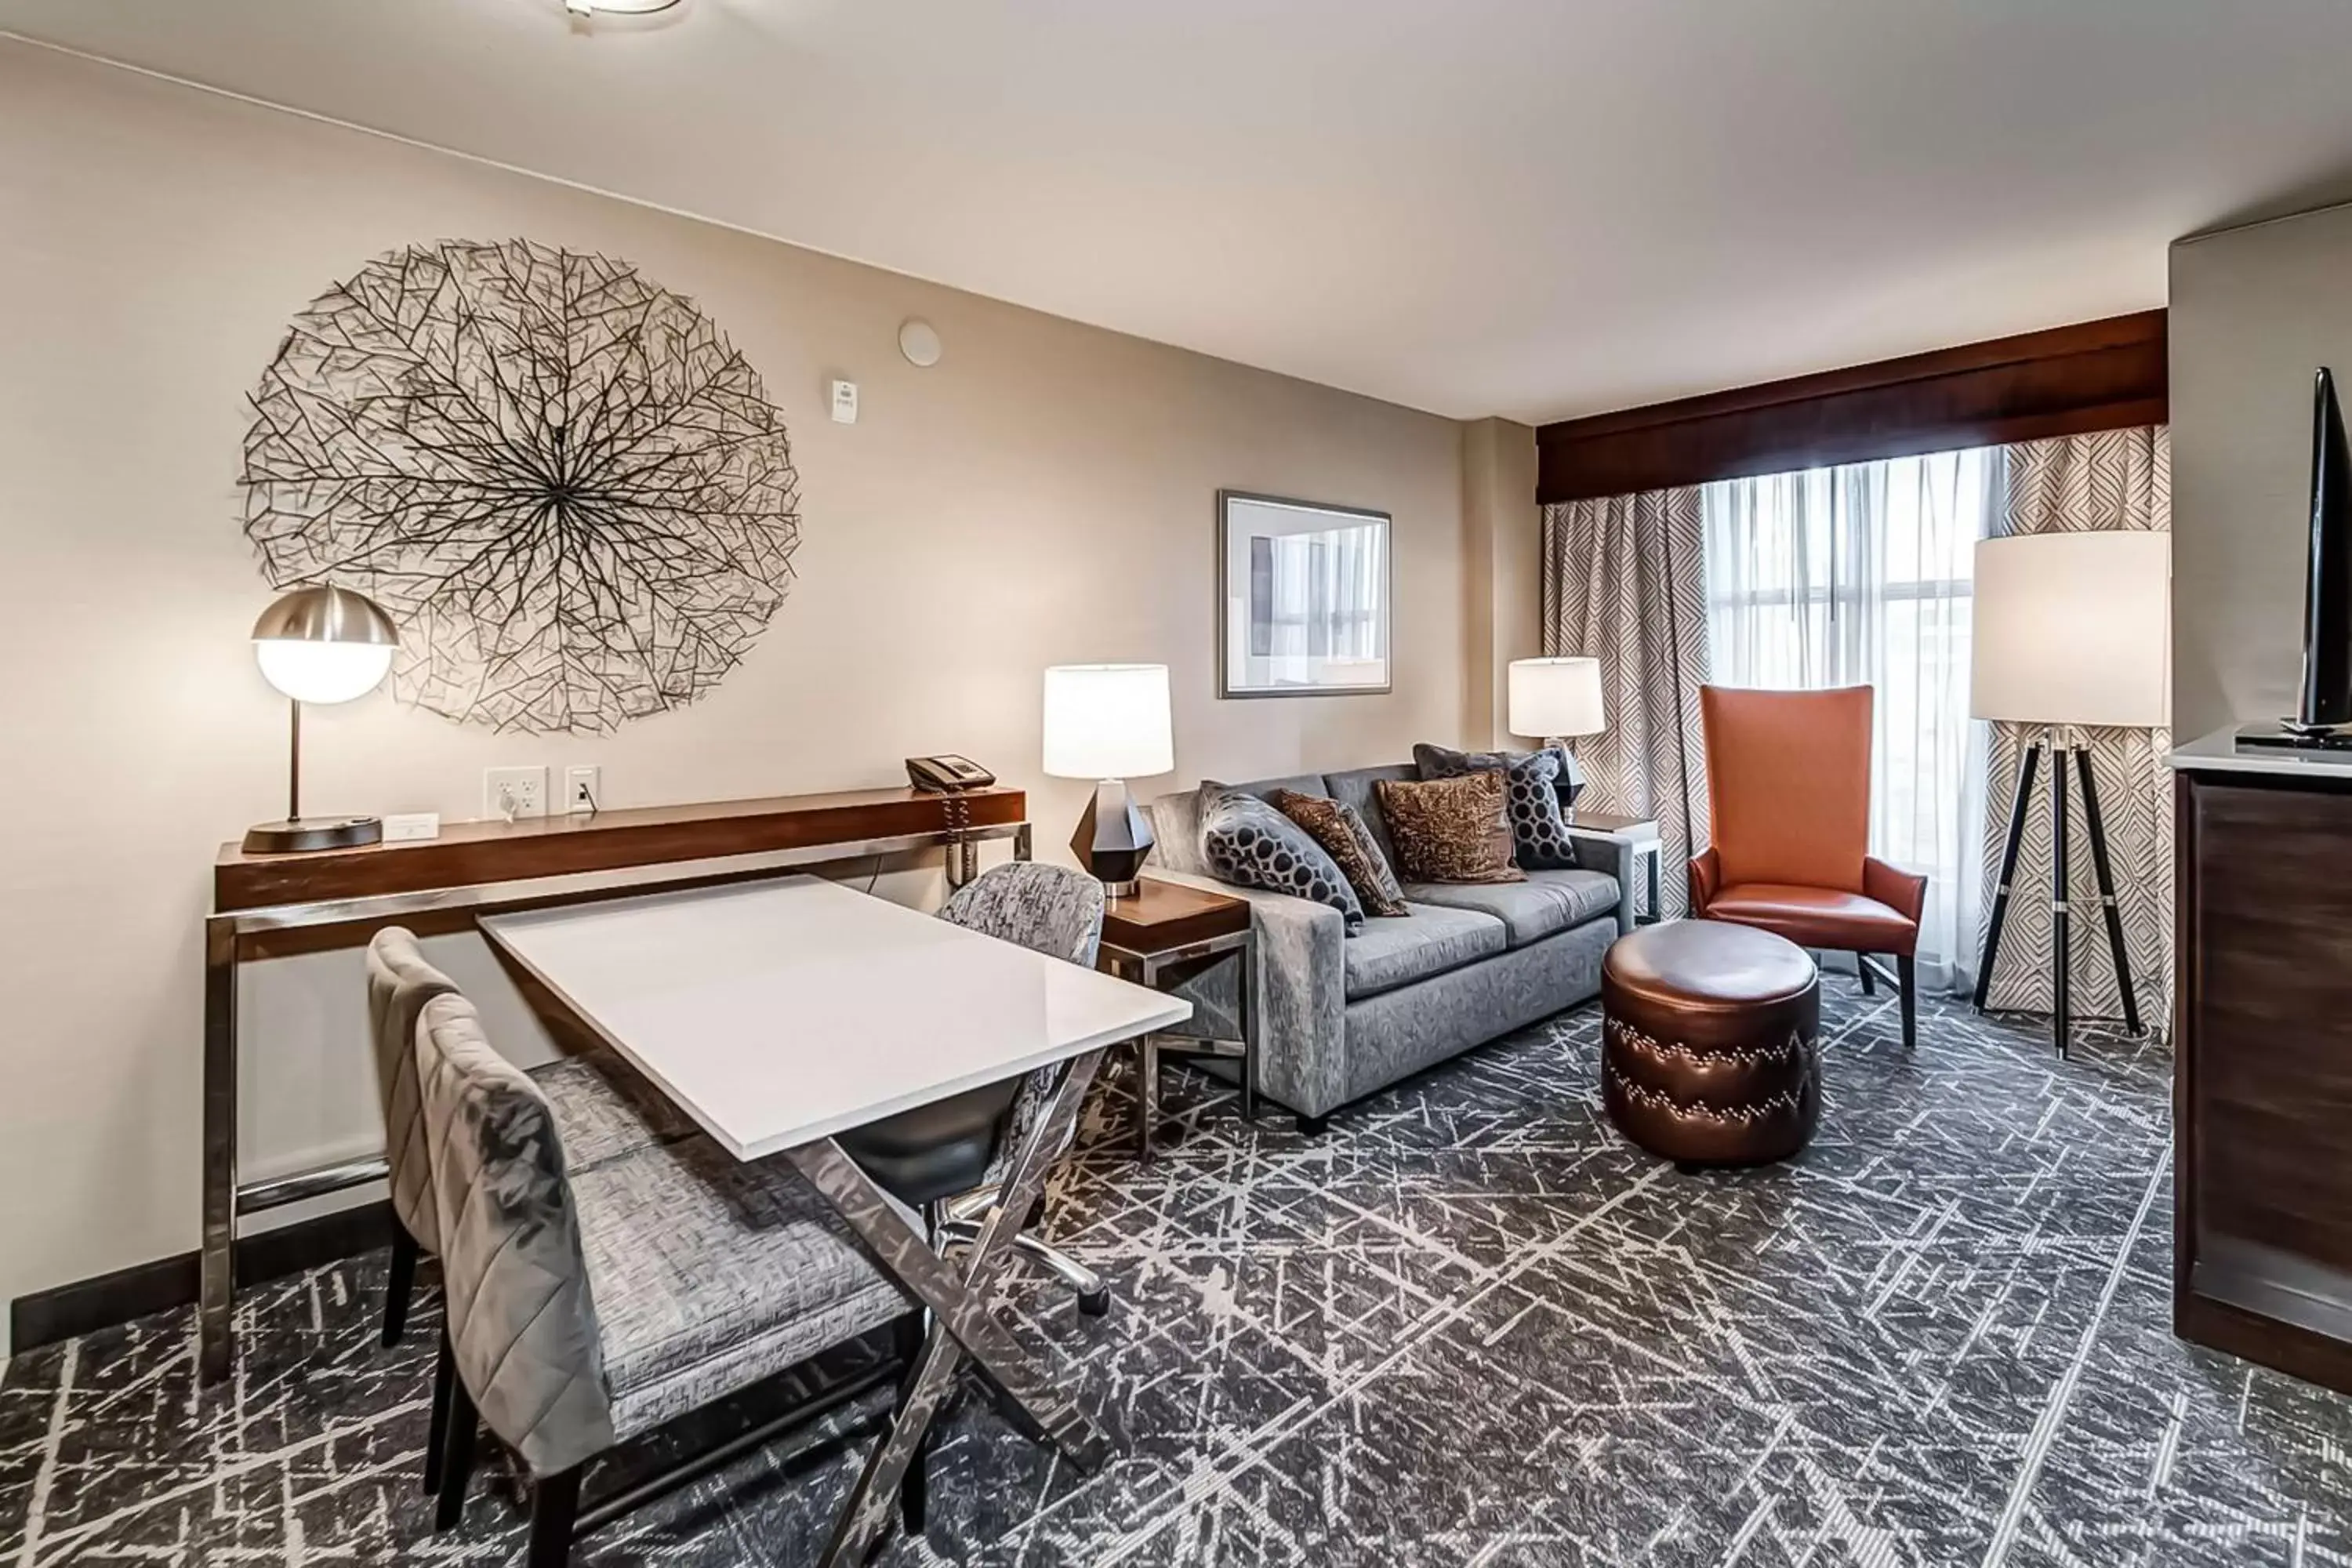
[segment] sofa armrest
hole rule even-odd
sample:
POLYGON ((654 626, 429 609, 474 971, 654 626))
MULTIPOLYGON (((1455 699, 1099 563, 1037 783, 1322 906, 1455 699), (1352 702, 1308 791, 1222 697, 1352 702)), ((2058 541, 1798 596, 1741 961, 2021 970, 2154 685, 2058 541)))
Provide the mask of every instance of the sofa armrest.
POLYGON ((1719 856, 1711 846, 1688 862, 1689 914, 1692 919, 1705 918, 1707 908, 1721 886, 1719 856))
POLYGON ((1303 1115, 1320 1115, 1344 1102, 1345 921, 1337 909, 1286 894, 1234 886, 1207 876, 1155 867, 1149 874, 1164 880, 1244 900, 1251 904, 1256 960, 1252 1010, 1256 1027, 1260 1087, 1276 1100, 1303 1115))

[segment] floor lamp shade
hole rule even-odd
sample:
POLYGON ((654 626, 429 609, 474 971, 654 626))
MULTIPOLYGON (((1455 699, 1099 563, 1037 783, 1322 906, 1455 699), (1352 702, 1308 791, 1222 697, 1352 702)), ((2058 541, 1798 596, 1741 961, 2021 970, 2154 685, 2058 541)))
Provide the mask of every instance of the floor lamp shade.
POLYGON ((1974 561, 1971 711, 1978 718, 2044 727, 2042 740, 2023 748, 1973 999, 1979 1011, 1987 1005, 2035 788, 2037 767, 2046 756, 2050 829, 2050 960, 2053 1042, 2063 1058, 2070 1047, 2070 924, 2076 907, 2069 868, 2069 793, 2079 787, 2099 900, 2091 908, 2103 921, 2128 1031, 2138 1034, 2140 1024, 2097 790, 2094 752, 2076 727, 2156 727, 2168 724, 2169 535, 2152 531, 2109 531, 2006 536, 1979 542, 1974 561))
POLYGON ((1974 562, 1971 712, 1979 718, 2042 725, 2156 727, 2168 723, 2170 537, 2161 532, 2113 531, 2014 535, 1979 542, 1974 562))
POLYGON ((1172 729, 1168 669, 1162 665, 1054 666, 1045 671, 1043 696, 1043 772, 1052 776, 1097 780, 1097 786, 1070 843, 1078 860, 1116 895, 1130 891, 1154 841, 1150 826, 1135 805, 1124 780, 1172 771, 1172 729))
POLYGON ((372 844, 381 839, 381 822, 373 816, 304 818, 300 811, 300 713, 305 703, 338 703, 362 697, 380 685, 391 668, 399 639, 390 616, 364 595, 327 584, 294 589, 272 604, 257 620, 251 634, 257 660, 265 679, 289 700, 290 725, 288 815, 283 820, 254 826, 245 835, 244 848, 254 853, 288 853, 372 844))

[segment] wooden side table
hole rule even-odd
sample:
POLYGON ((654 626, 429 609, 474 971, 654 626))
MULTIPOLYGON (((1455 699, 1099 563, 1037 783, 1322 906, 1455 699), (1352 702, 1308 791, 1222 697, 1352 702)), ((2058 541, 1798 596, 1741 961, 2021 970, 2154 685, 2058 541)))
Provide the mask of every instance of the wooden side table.
POLYGON ((1617 920, 1621 936, 1631 932, 1638 923, 1653 923, 1663 919, 1662 883, 1663 846, 1659 825, 1653 819, 1627 816, 1590 809, 1574 811, 1568 816, 1566 828, 1570 839, 1601 847, 1601 853, 1611 860, 1621 889, 1617 920), (1645 860, 1649 913, 1644 921, 1639 913, 1636 893, 1637 871, 1645 860))
POLYGON ((1236 1023, 1240 1038, 1228 1040, 1153 1034, 1139 1041, 1139 1099, 1138 1157, 1149 1161, 1159 1111, 1159 1069, 1161 1054, 1239 1060, 1241 1110, 1245 1121, 1255 1120, 1256 1070, 1254 933, 1250 905, 1244 900, 1145 876, 1139 880, 1136 893, 1107 900, 1098 966, 1111 973, 1154 989, 1182 980, 1228 954, 1241 965, 1236 993, 1236 1023))

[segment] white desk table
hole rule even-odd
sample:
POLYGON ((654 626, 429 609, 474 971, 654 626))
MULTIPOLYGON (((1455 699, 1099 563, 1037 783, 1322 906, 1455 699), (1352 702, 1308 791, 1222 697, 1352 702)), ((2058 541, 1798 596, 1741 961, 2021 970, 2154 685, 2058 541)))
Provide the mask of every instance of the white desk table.
POLYGON ((1187 1019, 1190 1003, 944 922, 825 880, 794 878, 481 918, 483 934, 738 1158, 785 1157, 853 1226, 880 1265, 933 1313, 934 1327, 887 1436, 869 1461, 826 1553, 826 1563, 859 1563, 888 1521, 904 1475, 966 1353, 1046 1436, 1081 1466, 1099 1463, 1108 1443, 1097 1423, 1004 1331, 985 1304, 986 1289, 1073 1131, 1080 1103, 1107 1047, 1187 1019), (957 1269, 942 1258, 835 1141, 833 1134, 977 1086, 1066 1064, 974 1246, 957 1269))

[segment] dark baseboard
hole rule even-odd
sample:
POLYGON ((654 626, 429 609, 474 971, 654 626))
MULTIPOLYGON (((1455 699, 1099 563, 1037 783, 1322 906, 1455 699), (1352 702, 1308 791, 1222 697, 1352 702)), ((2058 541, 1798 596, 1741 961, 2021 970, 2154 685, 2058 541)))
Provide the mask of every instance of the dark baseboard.
MULTIPOLYGON (((195 1303, 198 1295, 199 1257, 192 1251, 19 1297, 10 1304, 11 1353, 20 1353, 150 1314, 195 1303)), ((236 1278, 241 1285, 278 1278, 373 1249, 386 1243, 393 1222, 389 1202, 380 1200, 246 1237, 236 1244, 236 1278)))

